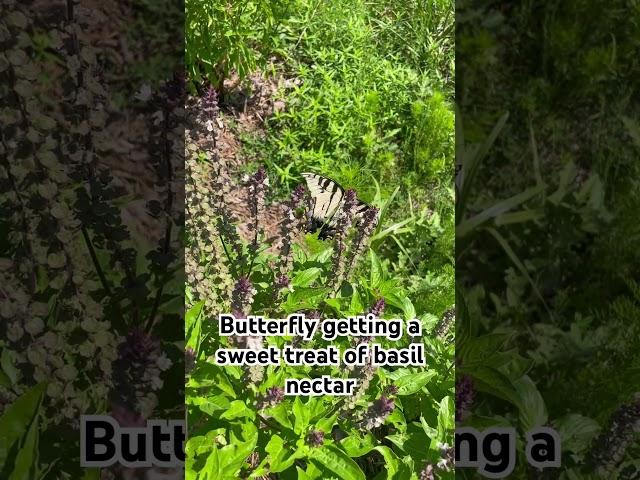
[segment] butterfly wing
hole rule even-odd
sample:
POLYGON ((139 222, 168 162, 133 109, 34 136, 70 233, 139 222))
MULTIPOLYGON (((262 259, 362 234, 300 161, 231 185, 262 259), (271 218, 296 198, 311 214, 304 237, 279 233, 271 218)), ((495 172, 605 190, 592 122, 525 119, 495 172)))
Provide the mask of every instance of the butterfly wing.
POLYGON ((301 173, 305 179, 307 186, 313 200, 312 223, 312 230, 316 230, 319 228, 323 228, 335 222, 335 217, 337 212, 343 203, 344 191, 342 187, 336 182, 328 178, 312 173, 301 173))
MULTIPOLYGON (((320 230, 319 238, 324 239, 331 237, 335 232, 335 226, 338 216, 339 210, 343 207, 344 201, 344 190, 338 183, 333 180, 314 173, 302 173, 313 200, 313 208, 310 225, 308 231, 315 231, 320 230)), ((354 213, 354 222, 359 222, 366 212, 372 207, 358 198, 354 213)))

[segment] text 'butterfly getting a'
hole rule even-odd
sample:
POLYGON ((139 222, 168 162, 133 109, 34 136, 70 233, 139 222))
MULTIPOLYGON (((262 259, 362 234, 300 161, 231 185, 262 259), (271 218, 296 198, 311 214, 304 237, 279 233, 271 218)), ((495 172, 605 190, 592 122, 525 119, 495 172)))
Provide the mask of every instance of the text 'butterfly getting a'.
POLYGON ((309 224, 306 229, 310 232, 319 232, 319 239, 326 239, 334 236, 338 222, 342 214, 352 215, 354 225, 368 216, 372 217, 376 225, 378 221, 378 210, 370 205, 355 197, 355 192, 345 190, 342 186, 332 179, 316 174, 307 172, 302 174, 305 180, 312 199, 312 206, 309 224))

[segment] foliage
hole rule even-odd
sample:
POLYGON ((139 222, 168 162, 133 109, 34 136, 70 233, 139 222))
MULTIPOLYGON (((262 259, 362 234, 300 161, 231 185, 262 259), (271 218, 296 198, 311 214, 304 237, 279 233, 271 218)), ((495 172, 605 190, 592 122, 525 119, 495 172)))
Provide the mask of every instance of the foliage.
MULTIPOLYGON (((555 473, 561 478, 631 478, 637 474, 637 408, 638 376, 637 222, 631 219, 640 204, 637 186, 638 171, 637 102, 630 97, 638 72, 637 62, 628 54, 637 42, 626 34, 638 28, 624 12, 623 2, 601 3, 551 2, 537 8, 522 4, 481 5, 462 1, 457 39, 459 68, 464 72, 457 87, 461 122, 457 123, 456 152, 461 168, 456 220, 459 323, 456 339, 460 399, 458 417, 465 424, 480 427, 514 425, 522 437, 531 426, 552 425, 562 437, 562 468, 555 473), (609 34, 612 28, 621 33, 613 39, 609 34)), ((520 449, 514 478, 527 478, 532 474, 520 449)))
POLYGON ((0 133, 0 409, 0 478, 81 478, 79 425, 81 414, 121 414, 120 421, 167 415, 181 407, 180 386, 166 381, 182 370, 183 357, 175 342, 181 341, 181 329, 174 327, 183 310, 182 247, 179 243, 180 215, 174 208, 177 192, 165 187, 161 196, 136 198, 143 217, 159 219, 146 225, 162 232, 153 240, 145 242, 135 235, 138 224, 125 214, 135 211, 123 185, 122 174, 110 160, 122 157, 122 144, 164 188, 183 167, 171 145, 181 143, 173 130, 178 122, 176 110, 182 110, 183 88, 179 81, 163 81, 124 105, 116 100, 128 95, 131 85, 109 76, 126 68, 108 64, 88 35, 104 17, 97 11, 71 2, 63 7, 8 1, 2 5, 0 68, 3 127, 0 133), (135 144, 129 131, 131 118, 136 118, 135 144))
POLYGON ((267 121, 267 136, 250 139, 247 151, 281 181, 280 193, 289 191, 301 180, 300 173, 311 170, 329 176, 348 188, 355 188, 363 199, 379 206, 388 198, 388 223, 373 240, 374 245, 399 280, 427 302, 441 303, 434 311, 439 315, 452 305, 454 213, 453 209, 454 115, 451 100, 453 92, 453 53, 451 31, 453 6, 444 2, 427 8, 423 2, 408 2, 392 6, 388 3, 335 0, 328 2, 299 2, 282 26, 284 65, 275 65, 287 79, 281 94, 285 107, 267 121), (403 25, 396 33, 406 36, 407 42, 387 42, 392 28, 403 25), (407 45, 420 51, 413 60, 406 56, 407 45), (443 63, 452 68, 444 75, 443 63))
MULTIPOLYGON (((261 75, 281 86, 273 101, 280 105, 257 132, 234 129, 232 95, 205 94, 194 107, 199 117, 187 145, 187 240, 188 309, 186 332, 189 370, 187 381, 190 439, 187 445, 187 478, 412 478, 452 478, 454 409, 452 324, 454 320, 454 219, 453 2, 332 0, 296 0, 259 25, 258 15, 239 19, 240 6, 222 7, 215 2, 187 2, 187 59, 190 81, 201 91, 207 86, 203 76, 218 90, 225 78, 252 77, 252 89, 261 75), (384 318, 418 318, 423 324, 427 361, 426 368, 338 369, 334 367, 220 367, 210 358, 218 347, 282 345, 286 339, 271 337, 246 339, 221 337, 217 334, 217 315, 226 311, 277 318, 299 311, 314 317, 347 316, 372 311, 384 318), (332 178, 380 211, 376 230, 366 222, 353 225, 344 217, 342 233, 327 241, 304 233, 309 204, 301 190, 303 171, 316 172, 332 178), (283 397, 284 379, 322 376, 359 378, 362 386, 355 397, 283 397), (218 153, 219 120, 243 140, 242 165, 229 167, 218 153), (239 202, 251 212, 245 219, 229 199, 237 197, 237 187, 244 190, 239 202), (277 236, 263 222, 265 211, 276 216, 277 236), (217 15, 225 21, 206 28, 206 19, 217 15), (213 71, 215 64, 229 66, 222 76, 213 71), (201 34, 207 28, 221 29, 205 39, 201 34), (223 23, 235 15, 238 20, 230 29, 223 23)), ((341 351, 357 340, 345 338, 336 341, 341 351)), ((327 342, 315 338, 307 347, 324 347, 327 342)), ((261 2, 248 2, 246 9, 256 9, 261 2)))
POLYGON ((221 96, 224 92, 224 82, 232 72, 236 72, 239 82, 259 66, 264 66, 268 55, 277 45, 277 30, 279 22, 285 13, 286 1, 257 0, 238 2, 232 2, 216 0, 186 0, 185 5, 185 57, 187 71, 194 85, 207 80, 221 96))
MULTIPOLYGON (((431 314, 419 310, 373 251, 356 248, 372 234, 365 218, 329 242, 309 235, 299 244, 306 214, 299 188, 284 207, 284 219, 290 219, 281 245, 271 245, 259 234, 261 227, 256 223, 257 243, 240 241, 221 196, 210 202, 200 193, 204 178, 220 178, 202 173, 206 167, 192 159, 188 198, 192 207, 188 222, 191 251, 188 255, 191 306, 187 314, 187 346, 194 361, 187 382, 190 434, 188 445, 187 478, 235 478, 239 475, 254 478, 275 473, 284 478, 320 478, 369 479, 386 469, 388 477, 407 478, 428 464, 441 462, 442 447, 453 443, 453 386, 451 366, 454 345, 443 336, 422 338, 429 356, 425 369, 369 366, 360 371, 334 367, 220 367, 210 359, 217 347, 259 348, 268 345, 282 346, 285 339, 277 337, 222 337, 217 334, 216 314, 229 309, 239 315, 258 314, 277 319, 298 311, 317 318, 343 318, 373 310, 381 317, 421 318, 425 330, 432 329, 431 314), (282 387, 285 378, 317 377, 324 374, 339 378, 347 375, 361 381, 356 395, 349 397, 284 397, 282 387), (203 275, 221 285, 214 296, 200 287, 203 275), (195 228, 205 214, 214 226, 205 231, 195 228), (345 265, 355 265, 341 278, 336 276, 345 265), (341 258, 338 238, 344 238, 347 244, 341 258), (360 267, 354 255, 362 255, 360 267), (288 243, 294 237, 299 242, 288 243)), ((259 199, 267 180, 261 170, 247 179, 247 202, 255 202, 257 219, 261 208, 259 199)), ((357 339, 342 338, 334 342, 341 350, 353 345, 357 339)), ((318 338, 304 344, 310 348, 323 348, 329 343, 318 338)), ((409 338, 405 336, 396 346, 408 346, 409 338)))

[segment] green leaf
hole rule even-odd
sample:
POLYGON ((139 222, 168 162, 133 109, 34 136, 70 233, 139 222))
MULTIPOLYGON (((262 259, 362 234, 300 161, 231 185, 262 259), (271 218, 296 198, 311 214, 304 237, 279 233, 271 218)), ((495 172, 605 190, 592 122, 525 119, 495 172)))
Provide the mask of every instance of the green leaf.
POLYGON ((514 264, 523 275, 527 279, 536 295, 552 318, 554 316, 544 299, 535 283, 531 277, 527 269, 516 254, 512 249, 506 239, 498 232, 494 229, 488 227, 487 231, 496 239, 507 255, 514 264))
POLYGON ((285 471, 293 465, 296 459, 304 457, 304 454, 300 449, 292 453, 290 449, 286 447, 284 440, 279 435, 273 435, 266 446, 265 451, 269 454, 266 458, 265 464, 268 464, 268 471, 271 473, 277 473, 285 471))
POLYGON ((319 267, 313 267, 302 271, 296 274, 292 282, 293 287, 310 287, 313 283, 320 275, 322 271, 319 267))
POLYGON ((194 405, 198 406, 200 410, 209 415, 214 415, 214 412, 221 410, 226 410, 229 406, 229 400, 225 396, 221 395, 217 395, 209 398, 197 397, 189 399, 188 403, 194 405))
POLYGON ((335 412, 332 416, 328 417, 324 417, 316 423, 316 429, 322 431, 326 433, 331 433, 333 426, 336 422, 340 412, 335 412))
POLYGON ((220 415, 220 419, 226 419, 231 420, 237 418, 249 417, 250 418, 255 418, 255 413, 250 409, 247 406, 242 400, 233 400, 228 407, 225 412, 220 415))
POLYGON ((385 461, 385 468, 387 471, 387 479, 392 479, 397 473, 399 468, 400 462, 398 458, 389 447, 385 446, 379 446, 375 449, 381 453, 385 461))
POLYGON ((387 480, 403 480, 411 478, 411 469, 399 459, 397 455, 387 446, 379 446, 375 449, 381 453, 385 461, 385 468, 387 471, 387 480))
POLYGON ((339 444, 342 449, 346 452, 349 457, 359 457, 368 453, 375 448, 377 442, 373 435, 368 433, 363 436, 353 434, 341 440, 339 444))
POLYGON ((293 292, 288 294, 286 300, 282 306, 284 313, 288 314, 302 310, 316 308, 320 301, 329 294, 331 290, 330 288, 323 287, 321 288, 298 288, 293 292))
POLYGON ((520 408, 521 405, 519 396, 510 379, 505 375, 496 369, 488 367, 479 366, 467 371, 462 369, 473 377, 476 389, 503 399, 520 408))
POLYGON ((542 185, 531 187, 507 199, 500 201, 469 219, 463 221, 456 227, 456 238, 461 239, 473 232, 490 220, 495 218, 519 206, 534 197, 542 193, 545 187, 542 185))
POLYGON ((13 365, 12 352, 4 347, 0 359, 0 363, 2 370, 7 376, 10 380, 12 385, 17 382, 19 372, 17 368, 13 365))
POLYGON ((446 441, 455 427, 455 416, 454 414, 455 410, 452 397, 446 396, 441 400, 438 415, 438 426, 437 430, 438 434, 438 440, 442 443, 446 443, 446 441))
POLYGON ((83 476, 83 480, 100 480, 100 474, 101 470, 98 468, 87 468, 83 476))
POLYGON ((336 474, 340 479, 347 480, 366 480, 365 475, 357 464, 341 450, 331 445, 327 445, 320 447, 311 449, 309 455, 312 460, 316 461, 329 470, 336 474))
POLYGON ((201 301, 192 306, 185 314, 185 319, 186 347, 193 349, 197 354, 199 352, 201 333, 201 328, 200 315, 204 305, 204 301, 201 301))
POLYGON ((38 454, 39 424, 37 414, 31 424, 21 449, 17 452, 14 468, 8 480, 30 480, 37 478, 38 462, 38 454))
POLYGON ((293 430, 293 426, 289 417, 289 407, 287 403, 283 402, 272 408, 267 410, 267 413, 273 417, 276 421, 289 430, 293 430))
POLYGON ((46 385, 44 382, 27 391, 5 410, 4 414, 0 418, 0 468, 6 464, 9 452, 13 446, 25 433, 38 413, 46 385))
POLYGON ((224 478, 237 476, 239 471, 246 459, 255 449, 258 438, 258 433, 257 429, 253 423, 247 423, 242 425, 241 438, 232 433, 230 444, 223 447, 219 450, 220 455, 219 457, 221 473, 221 477, 214 477, 212 478, 224 478))
POLYGON ((578 454, 583 452, 592 445, 594 438, 598 435, 600 428, 599 423, 590 418, 577 414, 568 414, 554 421, 554 425, 561 439, 562 451, 570 451, 578 454))
POLYGON ((404 297, 403 299, 402 297, 402 308, 405 320, 411 320, 416 318, 416 311, 414 306, 410 299, 408 297, 404 297))
POLYGON ((369 254, 371 266, 370 279, 371 287, 376 289, 384 279, 384 274, 382 266, 380 260, 373 250, 369 250, 369 254))
POLYGON ((308 406, 303 404, 299 396, 296 396, 293 404, 294 426, 294 433, 301 434, 305 430, 309 423, 310 416, 308 406))
POLYGON ((464 365, 469 367, 476 364, 486 365, 488 358, 496 354, 507 341, 509 335, 502 333, 492 333, 473 338, 463 344, 460 349, 460 356, 464 365))
POLYGON ((271 437, 269 441, 265 447, 265 451, 269 454, 270 460, 269 459, 270 470, 275 473, 282 470, 278 469, 280 463, 284 454, 286 454, 284 443, 283 439, 276 434, 271 437))
POLYGON ((230 381, 223 367, 209 363, 200 363, 192 374, 187 384, 187 387, 197 388, 202 387, 214 387, 229 395, 230 397, 235 398, 236 394, 230 381))
MULTIPOLYGON (((505 125, 509 116, 509 112, 505 112, 500 118, 489 135, 485 140, 482 145, 471 148, 464 144, 464 135, 456 135, 456 158, 461 157, 459 163, 463 164, 463 182, 460 188, 460 192, 458 196, 456 208, 456 218, 462 219, 467 206, 467 202, 472 188, 473 188, 481 163, 488 153, 505 125)), ((462 127, 461 122, 456 122, 456 134, 462 132, 462 127)))
POLYGON ((405 395, 411 395, 419 391, 436 375, 435 371, 429 370, 417 373, 410 373, 399 378, 394 382, 398 389, 398 395, 402 396, 405 395))
POLYGON ((546 405, 534 382, 528 376, 524 376, 513 383, 520 398, 520 405, 519 420, 523 431, 528 431, 543 426, 547 423, 548 417, 546 405))
POLYGON ((219 452, 217 448, 214 448, 208 456, 204 467, 200 473, 202 478, 208 480, 214 480, 220 478, 220 469, 221 469, 219 457, 219 452))

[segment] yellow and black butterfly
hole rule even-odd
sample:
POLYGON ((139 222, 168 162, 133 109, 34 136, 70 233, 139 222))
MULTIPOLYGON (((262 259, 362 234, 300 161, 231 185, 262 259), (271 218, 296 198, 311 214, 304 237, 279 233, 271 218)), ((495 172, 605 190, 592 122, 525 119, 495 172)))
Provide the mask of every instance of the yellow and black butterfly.
MULTIPOLYGON (((308 232, 314 232, 319 230, 319 238, 324 239, 332 237, 335 233, 336 224, 340 211, 344 205, 345 190, 339 183, 329 178, 313 173, 301 173, 305 180, 312 199, 312 207, 309 224, 307 228, 308 232)), ((354 214, 354 221, 357 222, 371 206, 357 198, 354 214)))

